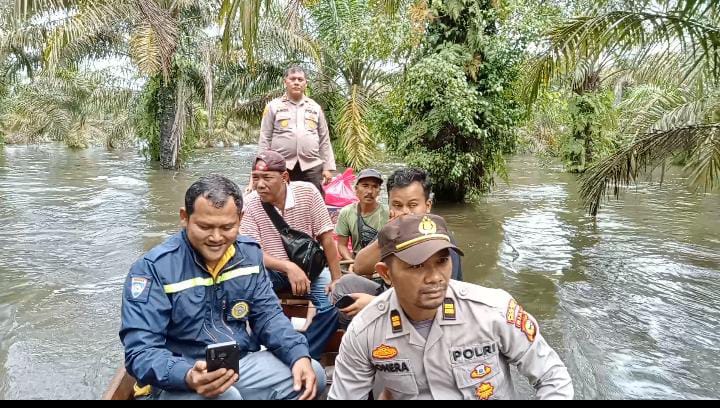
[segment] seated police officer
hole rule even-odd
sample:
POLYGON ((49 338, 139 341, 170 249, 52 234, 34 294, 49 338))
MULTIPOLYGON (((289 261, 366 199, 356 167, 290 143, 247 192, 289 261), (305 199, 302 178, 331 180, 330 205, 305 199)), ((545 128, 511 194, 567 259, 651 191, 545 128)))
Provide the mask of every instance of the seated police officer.
POLYGON ((131 267, 125 284, 122 308, 120 337, 125 349, 126 370, 137 379, 136 395, 157 399, 203 398, 242 399, 311 399, 324 388, 325 378, 323 368, 310 358, 306 339, 295 331, 283 313, 263 265, 263 254, 258 244, 249 238, 238 235, 243 202, 241 192, 235 183, 217 174, 198 179, 185 193, 185 207, 179 211, 184 229, 147 253, 131 267), (206 345, 234 341, 241 352, 238 373, 223 368, 208 373, 205 358, 206 345), (262 343, 268 351, 259 351, 262 343))
POLYGON ((534 387, 538 398, 573 398, 572 383, 565 365, 540 334, 538 324, 508 293, 450 279, 452 268, 449 250, 453 249, 462 254, 451 242, 444 220, 436 215, 403 215, 391 221, 379 232, 380 261, 375 269, 392 288, 379 295, 353 319, 344 337, 337 359, 329 399, 365 398, 371 390, 385 389, 384 396, 394 399, 506 399, 515 397, 509 365, 515 365, 520 373, 526 376, 534 387))

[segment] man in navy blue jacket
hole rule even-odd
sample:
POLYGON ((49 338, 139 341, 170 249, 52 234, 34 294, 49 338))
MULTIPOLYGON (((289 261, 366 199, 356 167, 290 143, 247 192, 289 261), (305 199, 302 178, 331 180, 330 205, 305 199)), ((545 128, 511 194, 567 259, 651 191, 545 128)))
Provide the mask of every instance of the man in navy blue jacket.
POLYGON ((126 370, 137 379, 136 396, 156 399, 199 398, 246 399, 311 399, 325 387, 324 371, 318 363, 310 359, 307 342, 304 336, 296 332, 282 310, 263 265, 263 255, 259 245, 252 239, 238 235, 243 203, 241 191, 235 183, 220 175, 211 175, 198 180, 185 193, 185 207, 179 211, 184 229, 148 252, 131 267, 124 288, 120 337, 125 349, 126 370), (206 345, 235 341, 241 352, 239 374, 224 368, 208 373, 205 360, 206 345), (260 351, 260 344, 266 347, 267 351, 260 351))

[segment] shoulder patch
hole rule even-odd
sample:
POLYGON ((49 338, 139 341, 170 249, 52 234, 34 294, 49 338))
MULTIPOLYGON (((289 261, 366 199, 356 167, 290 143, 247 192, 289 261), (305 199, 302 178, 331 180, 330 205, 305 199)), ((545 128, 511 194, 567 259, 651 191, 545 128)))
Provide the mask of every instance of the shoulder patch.
POLYGON ((512 325, 526 335, 528 341, 533 342, 537 333, 537 323, 535 323, 534 318, 529 314, 511 297, 506 313, 506 320, 507 324, 512 325))
POLYGON ((149 297, 149 293, 152 285, 152 281, 149 277, 141 276, 136 276, 130 275, 127 281, 125 291, 127 300, 130 301, 140 303, 146 303, 149 297))

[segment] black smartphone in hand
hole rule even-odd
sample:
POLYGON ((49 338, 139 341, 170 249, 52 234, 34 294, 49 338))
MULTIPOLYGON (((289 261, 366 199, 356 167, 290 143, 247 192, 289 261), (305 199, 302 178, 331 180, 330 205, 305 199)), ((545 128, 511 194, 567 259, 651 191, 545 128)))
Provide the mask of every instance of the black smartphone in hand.
POLYGON ((344 295, 335 303, 335 307, 339 309, 343 309, 350 306, 354 303, 355 303, 356 299, 349 295, 344 295))
POLYGON ((210 372, 215 371, 221 368, 225 368, 239 374, 239 367, 240 351, 236 342, 227 342, 208 345, 206 348, 206 355, 207 371, 210 372))

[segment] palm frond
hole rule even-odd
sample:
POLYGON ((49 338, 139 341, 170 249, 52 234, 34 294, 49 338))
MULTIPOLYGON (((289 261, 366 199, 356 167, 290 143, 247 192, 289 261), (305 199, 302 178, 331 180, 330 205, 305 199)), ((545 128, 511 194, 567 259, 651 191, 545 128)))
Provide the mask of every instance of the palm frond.
POLYGON ((63 23, 50 32, 44 51, 44 59, 51 70, 58 65, 63 56, 67 53, 76 55, 94 48, 97 38, 119 29, 119 23, 130 20, 135 13, 134 2, 118 2, 99 0, 101 1, 83 3, 79 9, 74 11, 67 11, 65 15, 68 16, 63 23))
POLYGON ((156 58, 160 61, 160 65, 165 81, 169 80, 173 56, 178 45, 179 28, 177 20, 170 14, 170 10, 160 7, 154 0, 150 1, 146 0, 137 0, 137 5, 141 18, 142 25, 151 27, 158 54, 156 58))
MULTIPOLYGON (((606 197, 608 189, 612 189, 612 193, 617 199, 622 191, 637 179, 640 173, 656 168, 677 153, 689 151, 694 152, 700 157, 704 158, 705 146, 716 147, 718 133, 720 129, 720 122, 707 125, 677 128, 666 131, 660 131, 646 134, 627 146, 589 168, 581 178, 580 194, 591 215, 596 216, 602 199, 606 197)), ((705 177, 713 177, 712 181, 706 181, 711 186, 718 182, 715 162, 718 157, 712 153, 707 161, 712 164, 697 168, 712 169, 695 172, 705 177)))
POLYGON ((716 128, 696 149, 691 155, 688 163, 686 167, 690 172, 690 186, 697 188, 703 187, 706 192, 714 189, 720 187, 720 129, 716 128))
POLYGON ((162 64, 158 40, 156 33, 149 24, 143 23, 136 27, 131 36, 129 42, 131 58, 143 74, 150 76, 154 75, 162 70, 162 64))
POLYGON ((720 28, 707 24, 691 15, 678 12, 661 13, 648 11, 643 12, 619 10, 596 16, 574 18, 551 30, 548 35, 549 45, 547 50, 536 59, 533 65, 531 79, 525 85, 525 94, 528 101, 533 102, 537 97, 539 89, 547 87, 552 80, 560 77, 565 72, 572 72, 579 61, 597 58, 601 53, 608 52, 619 54, 647 54, 652 50, 659 50, 666 54, 676 53, 679 46, 681 52, 692 57, 683 76, 689 76, 700 67, 711 67, 711 71, 718 73, 720 61, 720 28))
POLYGON ((374 144, 368 128, 364 118, 367 111, 367 107, 364 95, 358 86, 353 86, 349 97, 342 108, 338 121, 338 130, 342 139, 343 147, 349 166, 357 169, 366 167, 370 160, 373 152, 371 148, 374 144))
POLYGON ((236 19, 240 19, 238 27, 241 34, 243 47, 250 63, 254 62, 255 46, 257 42, 259 22, 263 5, 269 6, 269 0, 223 0, 221 5, 219 17, 224 28, 222 40, 223 48, 226 52, 230 50, 233 36, 232 28, 235 23, 236 19))
POLYGON ((277 49, 284 50, 284 55, 291 55, 298 53, 309 56, 314 64, 318 65, 322 63, 320 55, 319 44, 304 31, 298 29, 292 25, 284 25, 278 24, 279 21, 268 17, 263 23, 261 29, 264 38, 267 38, 277 49))

